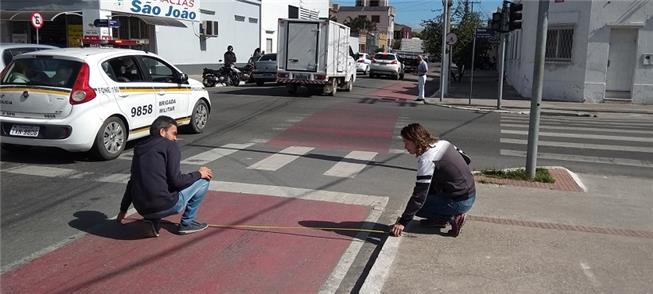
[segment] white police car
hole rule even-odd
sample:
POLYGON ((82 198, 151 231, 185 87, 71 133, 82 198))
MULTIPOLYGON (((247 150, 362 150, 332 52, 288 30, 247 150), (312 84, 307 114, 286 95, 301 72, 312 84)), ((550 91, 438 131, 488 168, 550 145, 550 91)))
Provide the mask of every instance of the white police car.
POLYGON ((69 48, 27 53, 19 56, 0 74, 0 129, 3 148, 10 150, 25 146, 39 146, 56 147, 70 151, 91 151, 100 159, 106 160, 116 158, 123 151, 127 141, 147 136, 150 124, 159 116, 164 115, 174 118, 192 132, 201 133, 208 122, 211 107, 208 93, 200 82, 192 79, 155 54, 134 50, 106 48, 69 48))

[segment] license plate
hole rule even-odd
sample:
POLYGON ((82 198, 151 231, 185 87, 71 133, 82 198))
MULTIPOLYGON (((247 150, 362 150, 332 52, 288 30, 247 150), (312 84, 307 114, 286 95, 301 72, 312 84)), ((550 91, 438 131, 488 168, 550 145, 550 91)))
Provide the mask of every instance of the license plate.
POLYGON ((37 126, 29 126, 17 125, 13 125, 10 131, 10 135, 15 136, 33 137, 37 137, 39 133, 39 127, 37 126))
POLYGON ((307 80, 309 79, 309 75, 307 74, 295 74, 293 75, 294 79, 303 80, 307 80))

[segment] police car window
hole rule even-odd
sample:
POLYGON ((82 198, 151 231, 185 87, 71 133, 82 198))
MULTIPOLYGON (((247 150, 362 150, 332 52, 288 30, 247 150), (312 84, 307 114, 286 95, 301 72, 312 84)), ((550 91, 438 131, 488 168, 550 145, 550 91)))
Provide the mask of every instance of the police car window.
POLYGON ((276 61, 276 54, 266 54, 262 56, 258 61, 276 61))
POLYGON ((145 64, 146 69, 149 73, 153 82, 171 83, 175 81, 175 70, 171 67, 159 60, 148 56, 142 56, 143 63, 145 64))
POLYGON ((2 84, 29 85, 48 86, 68 88, 72 88, 82 63, 74 61, 50 58, 25 58, 15 60, 2 79, 2 84))
POLYGON ((25 53, 29 52, 43 50, 48 49, 50 48, 44 48, 26 47, 22 47, 20 48, 15 48, 5 49, 2 56, 4 64, 7 65, 12 61, 15 56, 25 53))
POLYGON ((105 61, 102 65, 102 70, 106 73, 108 77, 117 82, 123 83, 128 82, 140 82, 144 81, 144 79, 141 71, 137 65, 136 60, 132 57, 128 56, 124 56, 105 61))

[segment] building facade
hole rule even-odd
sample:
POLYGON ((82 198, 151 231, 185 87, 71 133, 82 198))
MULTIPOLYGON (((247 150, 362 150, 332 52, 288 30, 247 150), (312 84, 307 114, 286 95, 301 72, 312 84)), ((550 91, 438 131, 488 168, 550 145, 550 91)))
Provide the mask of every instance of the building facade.
POLYGON ((68 1, 44 0, 37 3, 33 1, 3 1, 0 16, 0 42, 13 42, 36 43, 36 30, 30 25, 31 13, 40 12, 45 21, 44 25, 39 31, 39 43, 50 44, 61 47, 96 46, 112 46, 146 50, 158 54, 190 74, 201 73, 202 67, 218 67, 222 61, 222 57, 228 45, 232 45, 240 63, 246 62, 256 48, 261 47, 261 0, 198 1, 172 1, 150 2, 134 0, 100 0, 90 1, 74 0, 68 1), (114 27, 98 26, 97 20, 110 20, 119 22, 119 26, 114 27))
POLYGON ((390 6, 387 0, 356 0, 356 6, 341 6, 335 7, 332 11, 336 14, 329 16, 333 19, 340 23, 344 23, 353 19, 360 18, 364 18, 376 24, 376 31, 372 32, 365 32, 374 35, 376 46, 380 49, 386 51, 392 48, 394 37, 394 23, 395 15, 394 8, 390 6))
POLYGON ((405 39, 409 39, 413 38, 412 28, 408 26, 400 24, 395 23, 394 28, 394 39, 397 40, 405 39))
POLYGON ((277 53, 278 19, 283 18, 299 18, 303 19, 322 18, 329 18, 329 0, 314 0, 310 1, 294 0, 262 0, 262 20, 261 45, 261 49, 267 53, 277 53))
MULTIPOLYGON (((552 0, 549 5, 548 24, 543 92, 543 99, 552 100, 598 103, 608 100, 615 99, 640 104, 653 104, 653 1, 610 1, 606 0, 586 1, 552 0)), ((506 56, 506 72, 507 80, 523 97, 531 97, 534 59, 534 47, 536 36, 538 5, 537 1, 521 1, 524 5, 522 30, 514 31, 510 33, 506 56)))

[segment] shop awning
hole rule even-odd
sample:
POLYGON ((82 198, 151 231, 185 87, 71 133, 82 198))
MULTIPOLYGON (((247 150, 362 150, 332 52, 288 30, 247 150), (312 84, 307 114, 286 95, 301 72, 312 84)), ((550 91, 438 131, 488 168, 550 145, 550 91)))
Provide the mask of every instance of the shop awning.
POLYGON ((152 25, 168 26, 177 27, 188 27, 182 22, 172 18, 160 17, 156 17, 136 14, 132 14, 119 12, 114 11, 112 17, 120 16, 135 17, 140 19, 146 23, 152 25))
MULTIPOLYGON (((0 11, 0 20, 21 21, 31 21, 31 17, 33 13, 32 11, 0 11)), ((76 15, 81 16, 81 11, 69 11, 65 12, 59 11, 39 11, 39 12, 45 21, 52 21, 56 18, 62 15, 76 15)))

